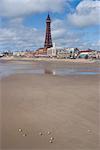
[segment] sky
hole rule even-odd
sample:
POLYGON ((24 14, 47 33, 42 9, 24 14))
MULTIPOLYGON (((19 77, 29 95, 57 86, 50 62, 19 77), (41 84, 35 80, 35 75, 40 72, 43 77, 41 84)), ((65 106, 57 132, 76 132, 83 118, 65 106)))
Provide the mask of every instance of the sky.
POLYGON ((49 13, 52 21, 51 25, 52 33, 52 37, 53 43, 55 43, 57 47, 75 47, 79 48, 83 50, 90 48, 91 49, 100 50, 100 0, 0 0, 0 51, 8 50, 15 51, 30 50, 35 50, 39 48, 44 46, 45 32, 46 23, 45 22, 47 16, 49 11, 49 13))

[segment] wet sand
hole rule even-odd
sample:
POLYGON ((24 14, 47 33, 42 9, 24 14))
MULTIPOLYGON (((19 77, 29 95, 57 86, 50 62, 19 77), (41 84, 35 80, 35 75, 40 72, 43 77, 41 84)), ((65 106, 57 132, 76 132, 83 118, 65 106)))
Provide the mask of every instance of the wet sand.
POLYGON ((48 75, 48 74, 43 75, 21 74, 12 75, 7 77, 0 80, 0 107, 1 107, 0 111, 1 117, 0 116, 1 136, 1 150, 100 150, 99 139, 100 128, 99 123, 99 109, 100 105, 99 100, 100 97, 99 92, 99 75, 88 75, 66 76, 64 77, 48 75), (50 137, 54 137, 53 143, 50 143, 50 137), (52 132, 48 136, 48 131, 52 132), (21 128, 22 132, 17 131, 21 128), (39 135, 41 131, 43 135, 39 135))

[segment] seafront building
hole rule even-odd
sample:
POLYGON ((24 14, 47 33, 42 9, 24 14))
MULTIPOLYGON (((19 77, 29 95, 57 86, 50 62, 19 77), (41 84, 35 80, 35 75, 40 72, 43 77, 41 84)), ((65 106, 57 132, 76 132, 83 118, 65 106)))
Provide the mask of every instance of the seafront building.
POLYGON ((80 50, 77 48, 65 48, 66 54, 67 52, 67 57, 66 58, 76 59, 80 50))
POLYGON ((68 48, 56 47, 55 45, 52 47, 47 49, 47 55, 52 58, 53 57, 55 57, 59 59, 66 58, 64 59, 69 58, 77 58, 78 52, 79 54, 79 49, 75 48, 68 48))
POLYGON ((100 51, 98 51, 89 49, 87 50, 80 50, 78 54, 77 58, 86 58, 84 59, 92 58, 93 59, 94 58, 99 59, 100 57, 100 51))
POLYGON ((53 43, 53 47, 47 49, 47 56, 52 57, 50 58, 57 57, 57 53, 59 49, 60 51, 62 48, 57 47, 56 48, 55 43, 53 43))
POLYGON ((4 55, 1 51, 0 53, 0 57, 3 57, 4 55))
POLYGON ((53 47, 47 49, 47 53, 43 53, 43 48, 40 49, 36 51, 23 51, 11 52, 13 53, 9 52, 4 52, 0 53, 0 57, 23 57, 27 58, 42 57, 52 58, 63 59, 100 59, 100 51, 92 50, 91 49, 85 50, 80 50, 76 48, 68 48, 56 47, 54 43, 53 46, 53 47))

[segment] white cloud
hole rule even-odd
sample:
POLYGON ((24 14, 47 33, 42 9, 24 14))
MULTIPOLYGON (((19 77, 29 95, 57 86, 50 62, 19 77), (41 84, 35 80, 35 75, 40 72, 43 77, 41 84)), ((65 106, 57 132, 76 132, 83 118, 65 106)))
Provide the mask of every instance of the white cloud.
POLYGON ((99 48, 100 51, 100 39, 98 40, 93 43, 92 44, 93 48, 95 45, 99 48))
MULTIPOLYGON (((8 49, 15 50, 24 50, 28 49, 35 50, 40 47, 43 47, 44 45, 45 30, 41 30, 34 28, 25 27, 23 24, 23 19, 21 18, 17 18, 15 19, 11 19, 7 25, 8 26, 2 27, 0 29, 0 50, 10 50, 8 49)), ((97 33, 94 34, 94 31, 90 36, 88 31, 86 34, 87 30, 85 31, 81 30, 79 31, 75 31, 71 28, 67 26, 64 20, 57 19, 52 21, 52 34, 53 42, 56 43, 56 46, 65 47, 76 47, 84 49, 91 48, 95 49, 99 49, 100 43, 100 42, 97 38, 97 33), (96 37, 95 40, 89 39, 87 36, 88 33, 89 37, 92 36, 96 37)))
POLYGON ((76 33, 72 31, 71 30, 67 25, 65 21, 66 20, 64 20, 57 19, 53 21, 52 24, 52 32, 53 42, 56 43, 56 46, 65 47, 75 47, 79 46, 80 36, 81 36, 79 32, 78 34, 76 31, 76 33))
MULTIPOLYGON (((7 19, 7 24, 4 20, 4 26, 0 27, 0 51, 3 47, 3 49, 21 50, 30 49, 36 49, 40 47, 43 47, 44 43, 45 29, 40 29, 40 30, 36 28, 26 27, 23 23, 23 15, 27 15, 31 13, 38 12, 42 12, 50 10, 51 11, 60 11, 64 6, 64 2, 67 0, 0 0, 0 14, 1 16, 12 17, 7 19)), ((98 40, 97 35, 99 33, 96 33, 91 30, 83 30, 77 29, 76 31, 73 25, 73 29, 66 21, 67 20, 56 19, 52 21, 52 36, 53 40, 56 44, 56 46, 67 47, 78 47, 84 49, 91 48, 95 49, 99 49, 100 44, 98 40)), ((79 4, 76 9, 75 13, 69 15, 69 20, 75 25, 79 27, 81 27, 89 25, 98 24, 99 20, 99 19, 96 18, 99 17, 98 10, 99 12, 99 5, 98 1, 82 0, 79 4)))
POLYGON ((64 21, 60 20, 61 19, 57 19, 53 21, 52 24, 52 33, 53 39, 57 39, 56 40, 59 38, 63 37, 64 33, 65 35, 66 29, 64 25, 64 21))
POLYGON ((0 0, 0 16, 10 17, 14 17, 18 16, 16 17, 32 14, 30 13, 42 12, 49 11, 56 12, 60 12, 62 9, 63 11, 63 9, 69 0, 65 1, 67 0, 0 0))
POLYGON ((8 23, 7 27, 0 28, 0 48, 2 51, 2 47, 4 49, 19 50, 32 49, 30 50, 38 48, 39 46, 42 47, 43 45, 44 36, 42 32, 43 31, 38 30, 35 28, 30 28, 26 27, 22 24, 22 20, 21 18, 17 19, 19 18, 10 20, 9 25, 8 23))
POLYGON ((82 0, 84 1, 80 2, 76 8, 76 10, 73 14, 69 14, 68 19, 72 24, 77 26, 79 27, 83 27, 87 26, 100 24, 100 1, 98 0, 95 1, 91 0, 82 0))

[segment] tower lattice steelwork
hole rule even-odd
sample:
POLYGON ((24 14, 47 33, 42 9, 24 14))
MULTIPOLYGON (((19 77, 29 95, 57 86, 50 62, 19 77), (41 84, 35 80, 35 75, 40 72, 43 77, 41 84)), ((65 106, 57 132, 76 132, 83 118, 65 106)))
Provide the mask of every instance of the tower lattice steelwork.
POLYGON ((45 39, 44 48, 47 48, 45 49, 52 47, 52 43, 51 32, 51 21, 49 13, 46 20, 46 32, 45 39))

